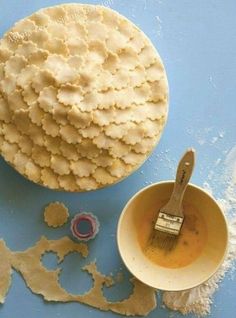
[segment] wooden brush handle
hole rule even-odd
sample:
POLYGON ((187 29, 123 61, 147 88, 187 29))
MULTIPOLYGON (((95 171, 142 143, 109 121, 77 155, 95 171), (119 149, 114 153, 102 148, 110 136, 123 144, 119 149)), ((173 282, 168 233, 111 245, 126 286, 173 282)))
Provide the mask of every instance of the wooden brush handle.
POLYGON ((178 212, 183 210, 182 209, 182 202, 185 191, 192 174, 195 162, 195 150, 191 148, 185 152, 178 165, 175 182, 174 187, 168 206, 171 210, 176 211, 176 215, 178 215, 183 212, 178 212))

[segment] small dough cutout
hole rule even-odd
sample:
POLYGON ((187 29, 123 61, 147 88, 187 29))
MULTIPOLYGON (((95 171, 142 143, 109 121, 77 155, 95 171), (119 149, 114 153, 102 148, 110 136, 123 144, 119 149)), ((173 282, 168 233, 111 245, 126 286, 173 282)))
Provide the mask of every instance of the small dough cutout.
POLYGON ((106 135, 114 139, 121 139, 127 134, 127 130, 128 132, 130 128, 134 126, 135 128, 135 124, 133 123, 124 123, 119 125, 115 124, 112 124, 107 127, 105 131, 106 135))
POLYGON ((29 116, 32 122, 33 123, 39 126, 41 126, 42 121, 45 114, 45 113, 42 108, 40 108, 38 103, 36 102, 30 106, 29 111, 29 116))
POLYGON ((97 182, 103 184, 103 185, 107 184, 111 184, 114 183, 115 178, 108 173, 108 171, 101 167, 97 168, 96 170, 93 174, 93 176, 97 182))
POLYGON ((52 113, 53 117, 59 126, 66 126, 64 125, 68 124, 68 113, 69 109, 63 104, 58 102, 56 105, 57 106, 53 108, 52 113))
POLYGON ((166 100, 167 96, 166 94, 167 88, 167 83, 165 79, 163 78, 162 78, 158 81, 154 81, 149 84, 151 92, 149 99, 151 101, 156 102, 156 103, 161 101, 166 100))
POLYGON ((29 156, 31 156, 32 152, 33 145, 32 141, 28 136, 24 135, 22 135, 18 143, 22 153, 24 153, 28 155, 29 156))
POLYGON ((89 160, 85 159, 80 159, 75 162, 71 162, 71 168, 73 172, 76 176, 83 177, 87 177, 91 175, 95 170, 96 169, 96 165, 90 162, 89 160))
POLYGON ((53 76, 49 71, 45 70, 41 71, 40 71, 36 77, 32 79, 32 86, 37 93, 38 93, 46 87, 53 86, 55 85, 55 80, 53 76))
POLYGON ((66 40, 66 42, 69 52, 70 55, 73 56, 79 55, 82 56, 87 54, 88 52, 88 46, 85 41, 78 38, 70 38, 66 40))
MULTIPOLYGON (((0 63, 4 63, 10 58, 12 54, 11 51, 6 48, 1 48, 0 51, 0 63)), ((1 64, 3 65, 5 64, 1 64)))
POLYGON ((47 135, 54 137, 58 136, 60 131, 58 126, 56 122, 53 118, 51 114, 45 114, 42 120, 42 125, 44 130, 47 135))
POLYGON ((127 38, 118 31, 116 31, 115 29, 110 32, 109 31, 109 35, 106 41, 106 45, 108 49, 114 53, 116 53, 121 50, 124 49, 127 43, 127 38))
POLYGON ((100 135, 94 138, 93 141, 96 146, 100 149, 108 149, 112 147, 113 143, 113 142, 112 138, 109 137, 104 134, 100 134, 100 135))
POLYGON ((15 24, 15 25, 12 29, 13 33, 14 31, 19 33, 26 37, 28 36, 27 33, 27 32, 31 33, 30 32, 34 31, 36 27, 34 23, 32 23, 34 22, 28 19, 24 20, 21 20, 15 24), (25 32, 26 34, 23 33, 25 32))
POLYGON ((35 65, 29 65, 21 71, 17 78, 17 85, 24 89, 24 87, 28 86, 33 80, 39 76, 38 74, 39 70, 35 65))
POLYGON ((44 145, 51 154, 55 155, 57 154, 61 154, 61 144, 64 142, 58 137, 54 137, 47 135, 45 135, 44 138, 44 145))
POLYGON ((32 158, 36 164, 43 168, 45 167, 49 167, 51 162, 50 153, 43 147, 36 145, 35 145, 32 151, 32 158))
POLYGON ((83 94, 79 86, 76 86, 67 84, 66 86, 62 86, 58 93, 58 98, 61 103, 72 106, 74 105, 79 106, 81 101, 83 100, 83 94))
POLYGON ((129 70, 133 70, 136 66, 138 66, 140 62, 139 61, 139 57, 137 53, 130 47, 127 47, 121 51, 118 55, 119 57, 119 61, 122 66, 122 68, 129 70))
POLYGON ((156 61, 157 57, 156 53, 155 52, 152 47, 148 45, 149 46, 145 46, 141 51, 139 55, 139 59, 143 66, 148 67, 156 61))
POLYGON ((50 168, 43 168, 41 172, 41 182, 46 186, 51 189, 59 189, 58 175, 54 173, 54 171, 50 168))
POLYGON ((129 152, 129 153, 125 155, 122 157, 123 161, 127 164, 129 164, 133 166, 137 165, 138 163, 144 161, 146 159, 145 156, 145 155, 134 153, 136 152, 129 152))
POLYGON ((114 140, 113 143, 113 147, 110 147, 109 151, 110 155, 114 157, 115 158, 121 158, 125 155, 129 153, 131 149, 131 146, 122 142, 119 140, 114 140))
POLYGON ((9 95, 13 93, 16 89, 17 84, 16 83, 16 78, 15 76, 10 74, 10 75, 7 76, 6 74, 5 78, 0 82, 0 93, 2 90, 3 95, 9 95))
POLYGON ((66 125, 60 129, 60 133, 63 140, 67 142, 69 144, 79 144, 82 139, 82 138, 78 131, 73 127, 69 125, 66 125))
POLYGON ((38 96, 39 95, 35 93, 35 92, 30 84, 27 85, 29 86, 24 87, 24 91, 23 89, 22 94, 24 100, 28 105, 30 108, 30 105, 36 102, 37 102, 38 96))
POLYGON ((0 81, 4 80, 5 76, 4 65, 4 63, 0 63, 0 81))
POLYGON ((41 171, 39 166, 37 165, 32 161, 28 161, 26 164, 25 169, 25 173, 29 179, 36 183, 40 182, 41 173, 40 173, 41 171))
POLYGON ((47 59, 49 54, 50 53, 44 50, 38 49, 38 50, 32 53, 28 58, 28 63, 31 64, 32 64, 40 68, 42 67, 44 63, 47 59))
MULTIPOLYGON (((50 39, 44 46, 44 50, 46 50, 53 54, 64 55, 68 55, 69 51, 66 45, 62 39, 59 39, 55 37, 52 42, 52 39, 50 39)), ((59 75, 62 80, 63 81, 64 81, 62 75, 64 73, 60 73, 60 75, 59 75)))
POLYGON ((98 183, 91 177, 82 178, 84 177, 80 178, 77 178, 77 183, 81 190, 83 191, 87 191, 96 190, 98 188, 99 184, 100 183, 98 183))
MULTIPOLYGON (((30 119, 29 118, 29 111, 27 110, 22 109, 20 110, 15 111, 14 116, 12 121, 16 126, 17 128, 20 132, 25 134, 28 135, 31 123, 30 119)), ((29 136, 30 137, 31 133, 29 136)))
POLYGON ((20 152, 19 152, 15 155, 14 160, 14 164, 17 169, 20 173, 24 174, 25 172, 26 165, 29 160, 29 157, 24 154, 23 154, 20 152))
POLYGON ((99 126, 95 125, 91 125, 88 127, 80 130, 81 135, 85 138, 88 138, 93 140, 93 139, 99 135, 101 130, 99 126))
POLYGON ((156 81, 161 79, 163 75, 163 65, 157 61, 155 63, 149 66, 146 70, 146 79, 150 82, 156 81))
POLYGON ((111 166, 113 163, 114 159, 109 153, 107 150, 102 150, 104 151, 101 151, 100 155, 94 158, 92 158, 92 162, 93 162, 98 166, 100 166, 104 168, 111 166))
POLYGON ((44 144, 44 133, 42 128, 32 123, 29 127, 30 131, 31 132, 30 137, 33 142, 33 144, 40 146, 43 146, 44 144))
POLYGON ((93 114, 93 121, 94 123, 99 125, 100 126, 105 126, 109 125, 110 122, 113 122, 114 116, 115 118, 115 113, 113 109, 108 109, 110 110, 96 110, 93 114))
POLYGON ((93 140, 88 139, 84 139, 79 143, 81 144, 77 145, 77 150, 79 154, 83 157, 87 157, 86 158, 91 160, 94 158, 95 158, 100 155, 101 151, 93 142, 93 140))
POLYGON ((78 151, 77 153, 77 149, 75 145, 66 143, 65 141, 60 141, 60 150, 59 150, 65 158, 69 158, 67 159, 77 161, 79 158, 80 157, 78 151))
POLYGON ((1 152, 3 155, 6 161, 13 162, 14 162, 14 160, 15 156, 19 149, 17 145, 16 144, 12 144, 9 142, 5 140, 2 144, 1 147, 1 152))
POLYGON ((155 139, 151 138, 143 138, 141 143, 137 143, 131 148, 137 153, 145 154, 146 152, 150 152, 153 148, 154 147, 156 142, 158 142, 155 139))
MULTIPOLYGON (((23 109, 27 109, 29 107, 26 102, 25 102, 21 93, 21 90, 17 89, 13 92, 13 93, 8 96, 8 105, 11 111, 13 111, 13 113, 17 110, 23 109)), ((0 103, 1 105, 1 101, 0 99, 0 103)))
POLYGON ((53 155, 51 158, 51 167, 54 172, 61 176, 66 175, 68 175, 70 172, 70 164, 68 160, 62 156, 57 155, 53 155))
POLYGON ((49 40, 49 35, 47 31, 43 29, 39 29, 30 33, 29 40, 35 43, 39 49, 44 49, 44 47, 50 39, 49 40))
POLYGON ((46 112, 53 112, 53 108, 57 106, 59 102, 58 103, 57 96, 57 90, 55 87, 51 86, 49 87, 47 87, 43 88, 39 95, 38 101, 41 108, 46 112))
POLYGON ((9 111, 8 106, 8 105, 6 101, 2 98, 0 98, 0 120, 6 123, 10 123, 11 119, 10 109, 9 111))
POLYGON ((7 77, 7 75, 11 75, 15 76, 18 75, 21 71, 27 64, 26 64, 27 62, 25 58, 22 56, 17 55, 10 57, 10 58, 5 64, 5 73, 7 77))
POLYGON ((84 112, 83 112, 76 107, 77 106, 72 106, 71 110, 68 113, 68 119, 72 125, 79 129, 81 129, 85 128, 90 125, 90 124, 92 120, 92 116, 90 113, 84 112))
POLYGON ((11 124, 7 125, 4 125, 3 128, 3 133, 5 137, 5 139, 11 143, 14 143, 19 144, 20 138, 21 140, 21 135, 19 131, 17 130, 15 125, 11 124))
POLYGON ((63 203, 59 202, 53 202, 46 206, 46 207, 44 211, 44 220, 47 225, 54 228, 60 227, 65 224, 68 220, 69 216, 69 213, 67 208, 63 203))
POLYGON ((30 57, 29 56, 37 51, 37 45, 35 43, 28 41, 22 41, 24 42, 20 45, 18 47, 16 50, 16 54, 22 56, 24 56, 26 58, 30 57))
POLYGON ((77 191, 78 186, 76 182, 76 176, 75 176, 70 173, 71 174, 65 175, 60 175, 58 178, 59 184, 62 189, 66 191, 77 191))
POLYGON ((50 24, 50 20, 48 16, 45 14, 41 12, 37 12, 33 14, 30 18, 36 25, 40 27, 44 27, 50 24))
POLYGON ((141 142, 145 134, 146 130, 146 128, 145 127, 141 127, 137 125, 138 126, 133 125, 135 126, 131 128, 126 131, 126 135, 123 138, 124 142, 128 144, 133 145, 141 142))
POLYGON ((121 178, 126 175, 128 168, 130 171, 130 166, 126 165, 122 160, 118 159, 115 159, 112 164, 108 169, 108 170, 112 176, 119 178, 121 178))

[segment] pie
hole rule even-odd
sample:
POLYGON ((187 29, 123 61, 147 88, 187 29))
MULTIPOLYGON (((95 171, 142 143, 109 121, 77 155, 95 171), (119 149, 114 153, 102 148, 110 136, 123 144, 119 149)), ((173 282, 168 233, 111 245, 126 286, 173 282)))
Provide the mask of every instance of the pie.
POLYGON ((133 172, 147 159, 159 140, 167 118, 168 108, 168 85, 165 70, 159 55, 149 39, 131 22, 113 10, 102 6, 78 4, 64 4, 43 9, 16 23, 0 40, 0 153, 8 163, 28 179, 52 189, 71 191, 86 191, 98 189, 115 183, 123 179, 133 172))

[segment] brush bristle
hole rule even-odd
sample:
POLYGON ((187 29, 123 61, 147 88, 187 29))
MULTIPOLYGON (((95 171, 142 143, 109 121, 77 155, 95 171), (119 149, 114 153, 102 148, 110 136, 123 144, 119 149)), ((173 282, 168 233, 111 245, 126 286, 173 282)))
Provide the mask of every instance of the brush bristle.
POLYGON ((153 246, 155 246, 161 249, 163 249, 167 251, 170 251, 174 249, 177 243, 178 239, 178 235, 174 235, 164 232, 158 230, 154 230, 151 238, 150 243, 153 246))

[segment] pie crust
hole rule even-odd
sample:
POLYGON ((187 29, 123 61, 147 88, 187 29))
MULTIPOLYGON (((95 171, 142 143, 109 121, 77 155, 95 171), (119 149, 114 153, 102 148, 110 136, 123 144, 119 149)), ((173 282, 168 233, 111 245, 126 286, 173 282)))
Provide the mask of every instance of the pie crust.
POLYGON ((65 4, 43 9, 16 23, 4 36, 0 41, 0 153, 17 171, 32 181, 53 189, 72 191, 89 191, 113 184, 125 178, 142 164, 152 151, 159 140, 167 118, 168 108, 168 85, 165 70, 159 55, 150 41, 134 24, 113 10, 102 6, 75 4, 65 4))

